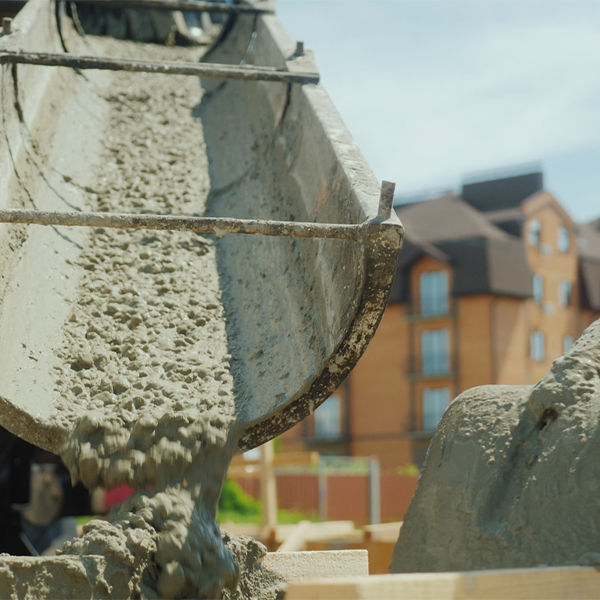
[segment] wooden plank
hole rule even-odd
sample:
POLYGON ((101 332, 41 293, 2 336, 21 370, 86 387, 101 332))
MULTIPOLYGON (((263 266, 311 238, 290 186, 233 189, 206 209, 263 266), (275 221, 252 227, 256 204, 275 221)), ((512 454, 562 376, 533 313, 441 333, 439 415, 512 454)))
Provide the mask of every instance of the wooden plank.
MULTIPOLYGON (((305 534, 305 539, 307 543, 325 541, 356 540, 357 538, 362 540, 363 534, 362 530, 356 529, 352 521, 331 521, 323 522, 311 523, 305 534)), ((276 532, 276 540, 282 542, 289 537, 296 525, 278 525, 276 532)))
MULTIPOLYGON (((365 540, 356 544, 352 543, 348 543, 348 549, 363 549, 367 551, 369 556, 369 575, 384 574, 388 574, 396 542, 365 540)), ((309 545, 307 551, 313 548, 309 545)))
POLYGON ((260 479, 260 496, 262 511, 262 523, 266 535, 270 535, 274 532, 277 525, 277 499, 276 482, 273 464, 274 452, 273 441, 271 440, 261 446, 260 479))
POLYGON ((401 520, 400 522, 395 522, 369 525, 365 525, 363 528, 366 534, 365 538, 374 541, 396 542, 397 541, 402 524, 401 520))
POLYGON ((291 583, 285 596, 286 600, 562 600, 600 600, 600 574, 596 569, 588 567, 544 567, 546 568, 493 570, 453 573, 432 573, 377 575, 352 579, 333 579, 325 581, 291 583))
POLYGON ((230 521, 227 521, 220 524, 221 529, 233 535, 238 536, 244 535, 260 539, 262 531, 262 524, 246 523, 234 523, 230 521))
MULTIPOLYGON (((340 526, 337 522, 323 523, 302 522, 293 526, 287 525, 277 527, 276 540, 282 543, 277 552, 296 552, 301 550, 320 551, 327 551, 332 541, 337 545, 348 546, 347 550, 351 549, 356 550, 364 549, 357 544, 362 544, 363 532, 352 527, 345 527, 342 521, 340 526), (356 547, 350 548, 351 544, 355 543, 356 547)), ((385 573, 391 560, 391 555, 387 563, 385 573)))
POLYGON ((363 535, 362 531, 355 528, 353 521, 330 521, 328 522, 314 523, 308 535, 307 541, 341 540, 350 538, 355 539, 357 536, 362 537, 363 535))
MULTIPOLYGON (((343 540, 349 538, 362 537, 362 531, 356 529, 352 521, 330 521, 332 522, 314 523, 309 523, 310 526, 306 533, 306 539, 307 543, 333 540, 343 540)), ((246 523, 234 523, 230 521, 221 523, 221 527, 234 535, 249 535, 256 538, 260 538, 264 539, 264 533, 262 530, 262 525, 246 523)), ((277 525, 275 529, 275 539, 279 544, 289 537, 297 526, 296 524, 286 524, 282 525, 277 525)))
POLYGON ((310 521, 304 520, 295 525, 287 537, 283 541, 277 550, 277 552, 297 552, 302 550, 306 543, 307 534, 312 524, 310 521))
POLYGON ((262 565, 282 575, 287 582, 330 578, 367 576, 369 572, 369 557, 366 550, 342 550, 340 551, 293 552, 270 552, 263 558, 262 565))

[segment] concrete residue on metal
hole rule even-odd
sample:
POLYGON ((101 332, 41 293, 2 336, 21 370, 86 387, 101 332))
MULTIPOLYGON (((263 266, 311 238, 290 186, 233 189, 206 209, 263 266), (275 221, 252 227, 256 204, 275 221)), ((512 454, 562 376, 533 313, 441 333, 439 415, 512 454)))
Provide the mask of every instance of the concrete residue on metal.
MULTIPOLYGON (((72 470, 89 487, 112 487, 126 481, 137 486, 160 484, 156 467, 161 455, 181 477, 193 454, 204 448, 222 447, 233 416, 232 384, 213 240, 192 233, 168 232, 113 231, 95 230, 77 262, 85 274, 65 328, 65 343, 57 352, 62 363, 55 371, 56 390, 61 399, 57 404, 57 419, 67 421, 75 414, 81 417, 64 455, 72 470)), ((120 74, 112 77, 106 157, 94 195, 99 210, 110 211, 120 207, 161 213, 179 211, 201 212, 209 187, 201 124, 189 114, 199 100, 201 91, 197 83, 183 78, 174 86, 160 77, 150 82, 120 74), (179 141, 176 148, 170 143, 174 136, 179 141)))
POLYGON ((565 355, 554 361, 548 374, 535 386, 484 386, 464 392, 450 405, 432 441, 418 486, 401 531, 391 566, 391 572, 444 571, 570 565, 594 565, 600 563, 600 514, 597 509, 600 481, 600 320, 591 325, 565 355))
POLYGON ((0 64, 30 64, 48 66, 58 66, 82 69, 97 69, 136 72, 142 72, 168 74, 183 74, 224 79, 236 79, 244 81, 269 81, 289 83, 318 83, 319 79, 318 73, 293 73, 286 71, 278 71, 268 68, 234 68, 229 65, 215 65, 186 61, 179 62, 171 61, 155 61, 99 58, 92 56, 73 56, 66 54, 26 53, 27 52, 5 53, 0 52, 0 64))
MULTIPOLYGON (((260 445, 293 425, 332 394, 364 350, 385 308, 403 230, 394 215, 384 223, 378 223, 379 186, 321 86, 260 82, 212 81, 193 115, 202 119, 209 161, 210 191, 207 214, 213 217, 260 219, 289 223, 287 229, 306 223, 317 229, 341 222, 360 229, 370 221, 363 244, 348 240, 295 240, 227 235, 216 244, 221 289, 227 318, 226 331, 236 392, 236 420, 244 428, 236 451, 260 445)), ((34 377, 0 377, 0 406, 10 431, 55 453, 71 431, 54 418, 55 395, 42 404, 39 400, 53 387, 54 362, 44 355, 56 346, 81 274, 73 244, 58 242, 55 236, 32 226, 26 228, 26 248, 17 277, 11 277, 11 309, 0 314, 0 357, 9 372, 24 371, 34 377), (36 283, 52 301, 43 303, 30 294, 27 313, 22 309, 22 284, 19 274, 36 271, 39 248, 48 248, 45 258, 47 278, 36 283), (36 326, 38 335, 21 335, 36 326), (39 321, 48 335, 41 337, 39 321)), ((99 204, 92 197, 97 184, 81 166, 96 163, 98 153, 87 150, 101 139, 106 107, 94 93, 94 88, 109 89, 111 77, 106 72, 88 71, 76 78, 69 70, 15 64, 16 89, 22 88, 22 113, 27 126, 38 118, 39 105, 56 91, 55 111, 60 115, 55 135, 37 146, 50 157, 50 167, 70 176, 58 182, 51 171, 41 178, 30 170, 43 201, 36 199, 37 217, 66 209, 61 199, 79 188, 79 197, 67 205, 84 217, 99 204), (59 193, 52 195, 46 183, 59 193)), ((210 59, 219 62, 256 64, 295 72, 315 69, 309 51, 295 57, 293 44, 273 15, 253 16, 240 16, 210 59)), ((12 51, 25 48, 57 51, 59 43, 46 2, 31 0, 19 15, 19 33, 3 46, 12 51)), ((132 56, 135 45, 125 51, 109 43, 72 42, 67 18, 60 26, 69 51, 104 56, 132 56)), ((63 239, 87 247, 87 234, 76 227, 58 229, 63 239)), ((191 53, 152 55, 151 47, 141 47, 145 58, 183 58, 196 59, 191 53)), ((161 206, 141 202, 130 210, 141 213, 161 206)), ((19 134, 10 131, 13 156, 20 143, 19 134)), ((8 86, 5 113, 14 112, 8 86)), ((129 75, 131 82, 153 76, 141 73, 129 75)), ((44 129, 50 131, 54 122, 44 118, 44 129)), ((194 207, 187 205, 178 214, 190 214, 194 207)), ((178 140, 171 139, 168 147, 177 148, 178 140)), ((20 228, 0 226, 0 232, 20 228)), ((3 207, 14 209, 12 198, 3 207)), ((169 82, 178 77, 162 75, 169 82)), ((15 115, 9 114, 13 130, 15 115)), ((10 159, 3 162, 9 172, 10 159)))
MULTIPOLYGON (((394 215, 385 232, 373 230, 374 238, 361 245, 345 240, 328 241, 249 238, 226 235, 219 243, 219 264, 224 294, 229 342, 237 361, 232 366, 233 380, 242 382, 246 395, 238 398, 239 413, 248 424, 238 446, 245 450, 261 444, 291 427, 332 394, 359 358, 376 328, 388 298, 402 234, 401 226, 394 215)), ((208 207, 210 215, 303 222, 359 224, 377 218, 380 187, 321 86, 310 85, 274 86, 266 83, 246 84, 241 82, 205 80, 207 92, 199 109, 209 153, 211 188, 208 207)), ((294 57, 295 46, 272 15, 255 20, 240 17, 224 42, 204 58, 217 63, 237 63, 250 47, 248 62, 301 71, 314 69, 311 52, 294 57)))
MULTIPOLYGON (((75 479, 81 479, 88 488, 112 488, 124 482, 142 489, 110 513, 108 520, 88 523, 83 537, 65 545, 64 553, 107 556, 106 579, 119 597, 218 598, 224 588, 236 591, 239 569, 223 543, 215 519, 220 490, 240 433, 235 420, 230 362, 213 240, 188 232, 119 231, 94 229, 77 261, 84 274, 64 332, 64 344, 56 351, 62 365, 55 367, 56 390, 61 400, 55 404, 56 418, 64 428, 71 429, 69 419, 77 419, 61 456, 75 479)), ((104 161, 93 194, 98 210, 142 209, 158 213, 203 211, 208 188, 208 177, 201 122, 191 114, 202 92, 196 80, 134 79, 120 73, 111 78, 104 161)), ((128 44, 112 42, 127 52, 128 44)))
MULTIPOLYGON (((363 245, 351 240, 219 240, 188 231, 163 232, 22 228, 19 248, 2 243, 18 267, 9 273, 0 318, 0 357, 7 368, 0 375, 1 420, 11 431, 49 450, 59 451, 74 477, 91 488, 129 483, 139 489, 103 521, 90 521, 83 536, 66 545, 62 559, 79 559, 77 577, 97 571, 91 593, 96 597, 213 597, 275 598, 282 582, 259 565, 264 549, 247 541, 221 536, 214 520, 220 491, 232 453, 269 439, 301 418, 304 410, 325 400, 362 353, 384 309, 402 232, 397 219, 376 243, 363 245)), ((3 189, 2 207, 85 211, 212 215, 358 225, 377 216, 378 185, 322 90, 305 94, 301 86, 259 82, 221 82, 204 94, 197 79, 182 76, 85 71, 85 75, 46 67, 19 65, 1 71, 13 84, 2 97, 3 116, 9 125, 0 165, 21 192, 18 201, 3 189), (59 113, 60 127, 45 117, 59 113), (15 150, 27 146, 27 161, 15 150), (52 100, 47 112, 35 105, 52 100)), ((232 48, 227 63, 248 62, 299 71, 284 56, 288 43, 274 17, 240 17, 227 42, 232 48), (252 28, 268 19, 262 26, 249 53, 252 28)), ((98 39, 89 36, 72 45, 65 27, 62 35, 71 51, 110 56, 197 60, 201 52, 98 39)), ((25 45, 16 33, 8 49, 61 51, 48 2, 31 0, 24 9, 19 30, 32 34, 25 45)))

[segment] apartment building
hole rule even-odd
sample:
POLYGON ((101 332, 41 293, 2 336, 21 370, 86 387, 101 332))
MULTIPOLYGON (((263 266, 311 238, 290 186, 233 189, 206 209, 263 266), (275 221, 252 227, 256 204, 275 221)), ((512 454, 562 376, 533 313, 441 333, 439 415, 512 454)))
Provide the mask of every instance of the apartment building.
POLYGON ((600 221, 577 225, 553 195, 544 189, 542 173, 464 184, 460 195, 447 194, 435 199, 399 206, 396 210, 406 229, 405 245, 400 255, 389 305, 369 348, 342 387, 309 418, 282 436, 281 449, 315 449, 327 454, 378 455, 383 469, 422 463, 428 444, 447 405, 462 391, 482 384, 533 384, 540 380, 552 364, 595 319, 600 318, 600 221))

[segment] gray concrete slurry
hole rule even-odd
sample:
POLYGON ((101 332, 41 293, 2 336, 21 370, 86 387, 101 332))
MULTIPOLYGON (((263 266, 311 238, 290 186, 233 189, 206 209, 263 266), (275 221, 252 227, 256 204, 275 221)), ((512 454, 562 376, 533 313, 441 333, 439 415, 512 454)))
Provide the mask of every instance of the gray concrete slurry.
POLYGON ((432 441, 421 478, 401 531, 390 570, 394 572, 467 570, 572 565, 596 565, 600 563, 600 513, 598 509, 598 493, 600 486, 600 320, 591 325, 565 355, 555 360, 548 374, 535 386, 483 386, 464 392, 450 405, 432 441))

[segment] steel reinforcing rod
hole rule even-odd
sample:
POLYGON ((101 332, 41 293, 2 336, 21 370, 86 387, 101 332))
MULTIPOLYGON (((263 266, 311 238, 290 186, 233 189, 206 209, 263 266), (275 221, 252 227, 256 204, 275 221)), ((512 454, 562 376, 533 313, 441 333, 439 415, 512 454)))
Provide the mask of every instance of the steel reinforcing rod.
POLYGON ((294 222, 269 220, 161 215, 94 212, 69 212, 17 209, 0 209, 0 223, 13 223, 55 226, 76 226, 101 228, 171 230, 192 231, 200 233, 214 233, 220 236, 230 233, 309 238, 344 239, 359 241, 364 238, 366 224, 335 224, 294 222))
POLYGON ((319 73, 290 72, 269 67, 202 63, 198 62, 116 59, 65 54, 36 53, 28 52, 0 52, 0 64, 25 64, 34 65, 68 67, 80 69, 92 69, 165 74, 177 74, 248 81, 267 81, 289 83, 311 83, 315 84, 319 82, 319 73))
POLYGON ((220 236, 230 233, 235 234, 250 234, 270 236, 282 236, 306 238, 343 239, 358 241, 363 241, 371 225, 383 223, 390 218, 395 184, 384 181, 381 189, 378 214, 374 221, 360 224, 337 224, 217 217, 139 214, 98 212, 69 212, 23 209, 0 209, 0 223, 31 224, 50 226, 78 226, 100 228, 141 229, 191 231, 201 233, 213 233, 220 236))

